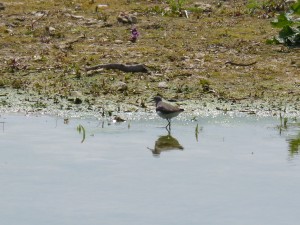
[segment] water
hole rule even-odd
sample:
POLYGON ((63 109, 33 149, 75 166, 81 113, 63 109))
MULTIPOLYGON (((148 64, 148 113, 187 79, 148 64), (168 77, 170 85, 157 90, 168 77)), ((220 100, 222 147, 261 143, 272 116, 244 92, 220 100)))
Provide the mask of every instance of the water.
POLYGON ((98 224, 113 225, 180 225, 184 224, 229 225, 263 225, 270 224, 275 225, 298 224, 300 220, 300 160, 297 149, 299 138, 299 127, 289 123, 287 127, 281 126, 278 118, 234 117, 225 116, 198 118, 197 122, 173 120, 171 137, 163 127, 166 121, 157 119, 137 120, 119 124, 93 119, 87 120, 71 119, 65 122, 62 118, 26 116, 2 115, 0 122, 0 224, 7 225, 69 225, 94 225, 98 224), (86 129, 85 141, 81 143, 83 136, 76 129, 80 123, 86 129), (195 130, 197 123, 199 133, 196 139, 195 130))

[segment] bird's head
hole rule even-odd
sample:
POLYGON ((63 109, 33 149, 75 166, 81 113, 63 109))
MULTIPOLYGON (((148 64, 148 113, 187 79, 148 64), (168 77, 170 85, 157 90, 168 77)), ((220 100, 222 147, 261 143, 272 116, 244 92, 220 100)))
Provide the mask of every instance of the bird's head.
POLYGON ((162 98, 160 96, 156 96, 152 99, 155 101, 156 105, 161 101, 162 101, 162 98))

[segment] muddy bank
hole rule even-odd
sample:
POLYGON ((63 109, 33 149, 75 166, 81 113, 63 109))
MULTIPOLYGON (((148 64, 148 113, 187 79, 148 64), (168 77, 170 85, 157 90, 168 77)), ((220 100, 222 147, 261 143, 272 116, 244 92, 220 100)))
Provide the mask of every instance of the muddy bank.
POLYGON ((188 17, 176 13, 164 14, 170 5, 165 1, 129 1, 111 0, 109 4, 100 5, 94 1, 77 0, 72 2, 39 2, 28 0, 25 5, 21 2, 6 4, 4 10, 0 11, 1 20, 0 27, 0 107, 2 112, 35 112, 51 114, 81 115, 85 114, 98 115, 110 115, 118 113, 153 113, 154 109, 150 99, 159 94, 168 100, 175 101, 186 109, 186 115, 194 115, 210 113, 236 113, 277 115, 281 112, 292 116, 299 114, 300 88, 299 65, 299 49, 278 45, 267 45, 266 40, 279 33, 270 24, 277 12, 275 11, 265 16, 263 9, 250 12, 246 1, 226 1, 219 4, 207 0, 210 6, 204 10, 197 10, 196 1, 186 1, 182 7, 189 9, 188 17), (143 65, 139 70, 127 70, 134 65, 143 65), (135 39, 131 36, 136 27, 135 39))
MULTIPOLYGON (((49 115, 53 115, 65 117, 94 117, 98 118, 103 117, 113 117, 117 115, 121 115, 127 119, 132 119, 140 117, 156 116, 154 104, 149 97, 142 102, 138 99, 133 98, 125 101, 118 101, 116 96, 110 99, 100 98, 95 99, 75 93, 67 98, 63 97, 47 97, 39 95, 34 92, 30 93, 23 91, 11 89, 0 89, 0 113, 44 114, 49 115)), ((235 115, 279 116, 280 114, 288 117, 296 117, 300 116, 299 105, 294 102, 283 101, 279 99, 270 101, 252 100, 235 100, 233 101, 218 99, 210 95, 208 95, 196 100, 188 100, 182 99, 172 103, 179 105, 186 110, 179 118, 183 119, 209 115, 216 115, 225 113, 235 115)))

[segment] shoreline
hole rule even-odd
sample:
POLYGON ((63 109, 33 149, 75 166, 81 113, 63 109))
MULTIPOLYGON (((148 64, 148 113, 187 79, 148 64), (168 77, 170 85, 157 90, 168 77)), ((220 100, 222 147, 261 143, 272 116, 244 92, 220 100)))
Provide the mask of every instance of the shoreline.
MULTIPOLYGON (((45 115, 72 118, 88 118, 92 117, 97 118, 120 116, 130 119, 144 117, 149 117, 149 115, 155 115, 155 108, 152 102, 145 102, 141 107, 137 104, 132 104, 125 102, 117 102, 113 100, 106 100, 105 97, 96 99, 95 104, 90 103, 88 96, 81 103, 76 103, 73 98, 65 98, 57 99, 23 91, 3 87, 0 91, 0 113, 11 114, 17 113, 26 114, 45 115)), ((185 109, 185 113, 177 118, 191 118, 201 116, 213 116, 227 114, 234 116, 246 116, 251 115, 261 117, 265 117, 270 116, 295 118, 300 117, 300 112, 297 107, 296 102, 284 101, 279 102, 273 101, 253 100, 245 99, 238 101, 221 100, 209 95, 197 100, 183 100, 171 104, 176 104, 185 109)))

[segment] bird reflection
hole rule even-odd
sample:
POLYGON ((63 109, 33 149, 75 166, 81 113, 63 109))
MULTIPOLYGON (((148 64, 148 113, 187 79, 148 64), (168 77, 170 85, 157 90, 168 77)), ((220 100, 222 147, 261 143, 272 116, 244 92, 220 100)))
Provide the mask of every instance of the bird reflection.
POLYGON ((149 148, 152 152, 154 156, 159 156, 161 152, 163 152, 173 150, 182 150, 184 149, 180 144, 177 139, 172 136, 170 132, 168 132, 168 135, 161 136, 156 140, 155 144, 154 149, 151 149, 149 148))

